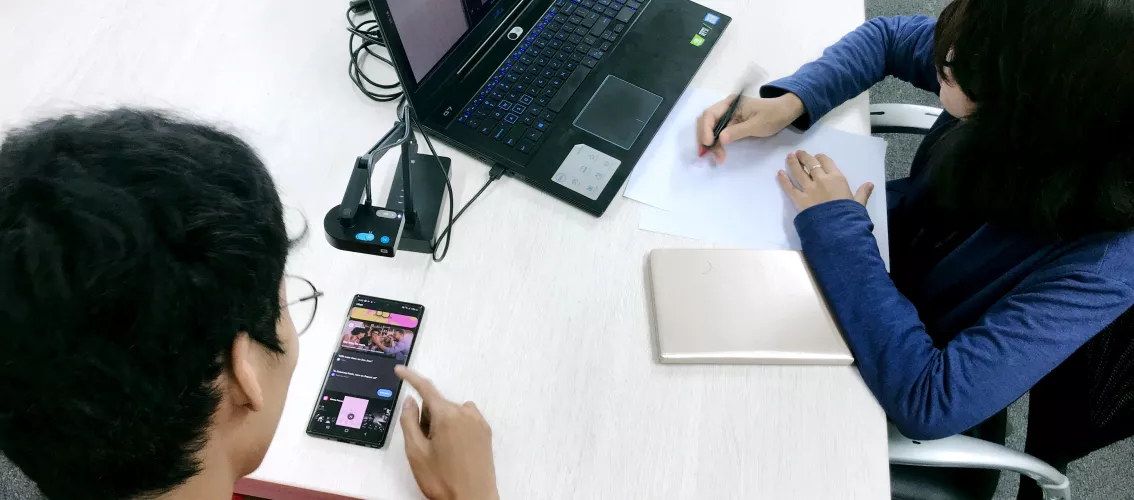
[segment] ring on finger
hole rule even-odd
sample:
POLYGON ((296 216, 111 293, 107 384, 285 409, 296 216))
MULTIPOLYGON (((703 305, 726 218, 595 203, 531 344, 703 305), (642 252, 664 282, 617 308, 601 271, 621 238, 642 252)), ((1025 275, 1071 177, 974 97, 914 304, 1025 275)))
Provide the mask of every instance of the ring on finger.
POLYGON ((822 168, 822 164, 817 164, 813 166, 803 166, 804 173, 810 176, 812 171, 818 168, 822 168))

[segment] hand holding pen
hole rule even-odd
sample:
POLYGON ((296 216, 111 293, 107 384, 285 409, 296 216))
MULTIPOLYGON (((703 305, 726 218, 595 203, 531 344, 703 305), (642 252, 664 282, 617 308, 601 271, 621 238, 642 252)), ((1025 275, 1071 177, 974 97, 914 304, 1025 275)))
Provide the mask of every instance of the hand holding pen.
POLYGON ((778 97, 769 99, 750 97, 734 94, 707 109, 698 120, 697 129, 699 156, 711 151, 716 161, 721 164, 727 157, 723 146, 746 137, 768 137, 774 135, 803 115, 806 111, 801 100, 791 92, 778 97))

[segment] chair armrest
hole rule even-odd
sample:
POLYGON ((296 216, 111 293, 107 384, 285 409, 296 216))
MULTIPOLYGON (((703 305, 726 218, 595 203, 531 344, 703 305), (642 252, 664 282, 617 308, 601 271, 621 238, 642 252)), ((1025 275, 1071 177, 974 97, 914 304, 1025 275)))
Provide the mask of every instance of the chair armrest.
POLYGON ((938 108, 909 104, 885 103, 870 105, 870 114, 872 133, 905 133, 926 135, 943 110, 938 108))
POLYGON ((1067 477, 1058 470, 1046 463, 1029 455, 998 444, 962 435, 951 436, 943 439, 918 441, 903 436, 891 423, 888 427, 888 439, 890 464, 935 467, 974 468, 1012 471, 1035 479, 1044 492, 1045 498, 1051 500, 1070 500, 1070 483, 1067 477))

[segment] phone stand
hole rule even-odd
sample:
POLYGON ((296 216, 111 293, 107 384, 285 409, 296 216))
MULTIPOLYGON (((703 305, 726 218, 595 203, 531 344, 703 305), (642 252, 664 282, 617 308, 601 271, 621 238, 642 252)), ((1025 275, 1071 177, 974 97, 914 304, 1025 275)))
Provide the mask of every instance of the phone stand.
POLYGON ((417 139, 412 137, 408 142, 402 144, 400 159, 385 206, 391 209, 403 211, 405 215, 405 223, 398 250, 423 253, 433 253, 433 239, 437 232, 442 204, 445 196, 446 180, 450 172, 451 158, 417 153, 417 139), (437 168, 439 159, 442 168, 437 168))
POLYGON ((451 165, 451 158, 418 154, 416 139, 403 121, 399 121, 370 152, 357 158, 341 204, 332 208, 324 217, 324 228, 328 242, 335 248, 348 251, 393 257, 396 250, 433 254, 433 238, 436 233, 451 165), (370 180, 375 162, 400 142, 401 155, 385 207, 372 207, 370 180))

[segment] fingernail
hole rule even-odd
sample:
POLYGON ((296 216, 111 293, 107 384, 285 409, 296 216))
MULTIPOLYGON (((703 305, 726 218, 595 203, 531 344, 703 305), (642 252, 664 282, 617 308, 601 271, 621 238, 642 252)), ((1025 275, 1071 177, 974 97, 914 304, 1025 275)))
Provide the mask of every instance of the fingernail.
POLYGON ((704 145, 699 145, 698 156, 701 157, 705 155, 708 150, 707 149, 704 145))

